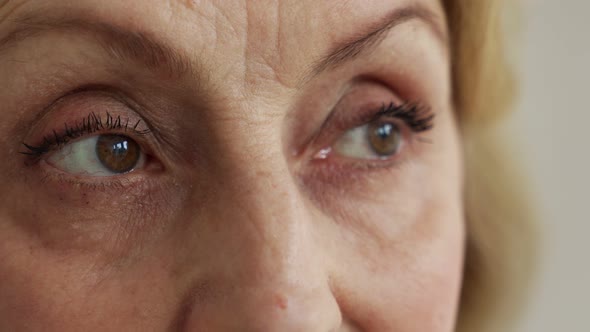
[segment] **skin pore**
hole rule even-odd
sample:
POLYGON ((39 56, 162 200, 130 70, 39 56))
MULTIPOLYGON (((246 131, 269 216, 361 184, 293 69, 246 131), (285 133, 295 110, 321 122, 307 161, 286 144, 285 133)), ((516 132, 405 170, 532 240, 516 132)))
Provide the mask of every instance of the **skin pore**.
POLYGON ((438 0, 320 1, 212 1, 206 0, 134 1, 0 1, 0 304, 0 331, 344 331, 449 332, 454 329, 463 260, 462 158, 451 100, 449 53, 444 11, 438 0), (77 154, 94 157, 90 138, 107 134, 124 136, 141 146, 141 159, 133 171, 116 175, 88 169, 77 154), (400 147, 388 157, 376 156, 366 145, 363 126, 378 117, 399 130, 400 147), (405 112, 399 107, 385 115, 388 105, 407 105, 405 112), (419 120, 433 127, 418 130, 419 120))

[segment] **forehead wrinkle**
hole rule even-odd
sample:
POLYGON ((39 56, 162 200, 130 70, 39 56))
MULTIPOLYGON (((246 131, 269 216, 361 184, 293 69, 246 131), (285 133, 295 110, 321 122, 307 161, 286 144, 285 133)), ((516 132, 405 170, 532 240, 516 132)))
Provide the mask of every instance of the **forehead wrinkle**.
POLYGON ((26 4, 29 1, 22 1, 18 3, 14 0, 0 0, 0 24, 1 24, 5 21, 17 10, 26 4), (10 4, 14 5, 11 9, 8 5, 10 4), (6 12, 2 13, 2 11, 6 9, 7 8, 6 12))
POLYGON ((261 79, 278 80, 277 74, 276 47, 279 39, 277 35, 278 15, 277 10, 278 4, 274 0, 272 5, 265 6, 262 12, 260 5, 246 0, 246 11, 245 46, 243 58, 244 64, 244 84, 246 88, 255 87, 261 79), (264 17, 260 17, 261 13, 264 17))
POLYGON ((0 0, 0 10, 7 5, 10 1, 11 0, 0 0))
POLYGON ((277 82, 283 87, 289 89, 296 89, 300 74, 300 70, 308 59, 310 43, 311 39, 307 38, 311 25, 315 25, 316 17, 313 15, 319 11, 309 11, 307 5, 303 2, 273 1, 262 6, 252 2, 246 2, 248 9, 246 13, 247 17, 245 64, 247 81, 254 84, 263 81, 268 81, 275 87, 277 82))

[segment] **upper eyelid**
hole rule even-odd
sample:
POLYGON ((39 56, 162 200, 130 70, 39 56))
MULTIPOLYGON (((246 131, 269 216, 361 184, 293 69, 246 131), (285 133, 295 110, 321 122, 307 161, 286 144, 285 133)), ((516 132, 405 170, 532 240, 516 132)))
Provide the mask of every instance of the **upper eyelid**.
MULTIPOLYGON (((150 130, 154 129, 150 124, 149 119, 145 116, 149 114, 146 109, 129 97, 121 90, 107 85, 97 84, 85 84, 59 94, 59 97, 53 99, 48 102, 47 106, 43 107, 40 111, 36 112, 34 116, 23 125, 32 129, 45 121, 48 117, 60 112, 64 109, 77 109, 76 113, 80 113, 80 110, 86 109, 103 108, 113 109, 112 114, 121 114, 120 110, 125 110, 123 112, 135 115, 143 120, 146 125, 150 130)), ((80 120, 81 116, 75 116, 80 120)), ((90 113, 85 113, 85 117, 90 113)))
MULTIPOLYGON (((123 120, 120 115, 115 118, 110 113, 106 112, 106 120, 92 112, 73 128, 66 125, 60 136, 67 136, 73 139, 85 136, 89 136, 95 133, 99 133, 107 131, 112 131, 126 133, 132 133, 142 135, 150 133, 151 129, 144 129, 142 130, 138 129, 143 120, 139 119, 131 123, 129 118, 123 120)), ((54 137, 57 131, 53 131, 54 137)), ((56 143, 60 143, 58 140, 56 143)))
MULTIPOLYGON (((144 113, 144 109, 130 99, 119 90, 106 85, 96 84, 85 84, 60 95, 59 97, 53 100, 46 106, 36 113, 34 118, 28 122, 28 126, 31 127, 36 123, 40 122, 46 115, 54 111, 58 108, 62 106, 63 103, 67 103, 70 98, 81 98, 87 97, 107 98, 110 100, 115 101, 128 108, 135 111, 138 115, 144 113)), ((141 118, 147 123, 145 124, 149 126, 149 122, 142 116, 141 118)))
POLYGON ((42 156, 52 151, 79 139, 91 136, 95 134, 108 132, 112 133, 131 134, 135 136, 142 136, 146 134, 151 133, 151 129, 140 130, 138 128, 143 119, 138 119, 137 122, 129 122, 129 119, 123 120, 120 115, 115 118, 108 112, 105 113, 106 119, 92 112, 81 119, 75 121, 75 127, 69 127, 66 123, 61 130, 52 129, 52 132, 43 136, 42 141, 34 144, 22 143, 26 150, 20 152, 22 154, 37 158, 42 156))

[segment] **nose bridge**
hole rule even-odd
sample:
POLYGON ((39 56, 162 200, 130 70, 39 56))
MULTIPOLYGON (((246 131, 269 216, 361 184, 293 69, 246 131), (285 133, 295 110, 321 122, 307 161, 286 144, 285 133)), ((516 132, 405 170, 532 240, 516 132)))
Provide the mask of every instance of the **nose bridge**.
POLYGON ((244 149, 241 153, 248 154, 248 158, 238 158, 238 162, 232 167, 226 178, 228 185, 220 191, 218 201, 225 202, 222 213, 217 216, 221 222, 235 230, 235 241, 245 247, 249 248, 244 259, 253 263, 247 267, 257 274, 268 273, 265 280, 269 285, 275 278, 279 282, 290 282, 284 278, 291 276, 295 270, 301 270, 303 262, 311 263, 309 251, 313 250, 313 222, 305 202, 282 156, 270 146, 262 157, 244 149))
POLYGON ((308 233, 309 219, 305 203, 290 169, 281 140, 281 118, 276 116, 277 111, 265 105, 267 103, 256 103, 256 105, 242 105, 236 108, 248 113, 248 116, 234 117, 224 121, 223 125, 218 128, 221 136, 218 150, 224 152, 213 155, 215 169, 211 170, 214 177, 221 180, 222 185, 217 188, 218 201, 226 202, 223 211, 224 219, 231 220, 254 233, 259 240, 272 246, 273 239, 299 238, 308 233))
POLYGON ((187 330, 230 331, 332 331, 340 324, 340 311, 330 289, 327 271, 321 260, 312 215, 292 176, 278 140, 274 140, 263 149, 256 144, 250 144, 260 139, 269 140, 269 132, 263 130, 249 133, 249 139, 233 137, 225 154, 221 155, 215 177, 224 179, 212 194, 206 218, 207 222, 218 226, 215 235, 216 264, 207 282, 211 285, 210 296, 206 294, 189 310, 191 314, 187 323, 187 330), (253 138, 262 131, 262 136, 253 138))

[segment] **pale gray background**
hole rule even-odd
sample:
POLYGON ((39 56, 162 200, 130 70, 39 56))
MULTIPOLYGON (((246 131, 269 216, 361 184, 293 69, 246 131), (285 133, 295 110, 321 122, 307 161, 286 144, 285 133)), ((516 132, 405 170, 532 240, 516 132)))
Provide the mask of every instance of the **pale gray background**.
POLYGON ((517 110, 509 125, 521 138, 523 156, 533 178, 542 217, 541 224, 544 235, 543 260, 531 307, 518 332, 590 332, 590 212, 590 86, 590 0, 528 0, 525 5, 524 16, 526 20, 523 32, 519 38, 521 49, 517 55, 522 84, 521 97, 517 110))

